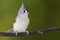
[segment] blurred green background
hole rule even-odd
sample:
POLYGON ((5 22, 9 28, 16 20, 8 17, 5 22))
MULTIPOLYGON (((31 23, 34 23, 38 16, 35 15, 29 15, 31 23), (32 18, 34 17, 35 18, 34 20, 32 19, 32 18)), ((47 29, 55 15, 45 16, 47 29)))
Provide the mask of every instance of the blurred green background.
MULTIPOLYGON (((60 25, 60 0, 0 0, 0 31, 3 32, 4 32, 12 28, 13 23, 17 15, 17 13, 22 3, 23 2, 30 11, 29 18, 30 18, 30 22, 29 26, 27 30, 30 31, 38 30, 45 29, 53 27, 59 27, 60 25)), ((0 36, 0 40, 60 40, 60 31, 55 31, 57 32, 52 32, 45 34, 39 35, 35 35, 20 37, 8 37, 4 36, 6 37, 0 36)))

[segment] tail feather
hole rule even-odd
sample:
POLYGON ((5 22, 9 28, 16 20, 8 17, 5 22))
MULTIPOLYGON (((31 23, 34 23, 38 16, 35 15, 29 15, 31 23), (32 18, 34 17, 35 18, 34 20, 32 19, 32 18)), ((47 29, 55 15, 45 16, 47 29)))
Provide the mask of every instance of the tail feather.
POLYGON ((11 29, 6 32, 8 33, 13 33, 13 29, 11 29))

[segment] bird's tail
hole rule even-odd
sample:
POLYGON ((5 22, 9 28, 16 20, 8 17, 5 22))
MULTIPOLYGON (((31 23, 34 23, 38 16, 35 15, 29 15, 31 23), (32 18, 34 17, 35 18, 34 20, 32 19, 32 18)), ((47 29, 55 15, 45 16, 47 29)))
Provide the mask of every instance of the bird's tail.
POLYGON ((11 29, 6 32, 8 33, 13 33, 13 29, 11 29))

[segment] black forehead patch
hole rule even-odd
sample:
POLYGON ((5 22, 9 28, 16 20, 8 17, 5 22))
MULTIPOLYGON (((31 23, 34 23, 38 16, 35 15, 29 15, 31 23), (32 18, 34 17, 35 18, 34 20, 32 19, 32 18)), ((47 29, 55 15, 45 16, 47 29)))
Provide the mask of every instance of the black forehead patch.
POLYGON ((27 12, 29 12, 28 8, 27 10, 26 8, 27 12))

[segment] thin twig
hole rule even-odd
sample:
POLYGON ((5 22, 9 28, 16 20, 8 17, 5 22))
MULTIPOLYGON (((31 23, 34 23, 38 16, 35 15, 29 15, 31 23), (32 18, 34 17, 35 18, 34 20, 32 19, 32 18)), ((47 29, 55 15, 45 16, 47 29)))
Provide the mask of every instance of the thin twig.
POLYGON ((26 36, 38 34, 44 34, 50 32, 59 31, 60 29, 60 27, 53 27, 55 28, 50 28, 41 30, 33 31, 27 32, 29 33, 25 32, 17 33, 18 34, 16 35, 16 33, 12 33, 0 32, 0 36, 15 36, 19 37, 17 36, 26 36))

